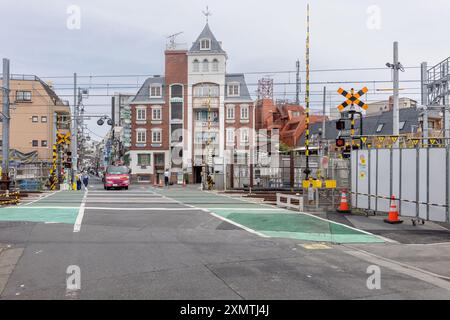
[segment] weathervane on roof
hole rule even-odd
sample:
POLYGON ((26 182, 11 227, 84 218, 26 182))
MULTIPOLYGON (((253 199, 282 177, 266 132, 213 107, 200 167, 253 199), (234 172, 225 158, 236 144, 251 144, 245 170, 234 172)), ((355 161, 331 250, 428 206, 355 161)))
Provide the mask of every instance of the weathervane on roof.
POLYGON ((208 23, 209 17, 210 16, 212 15, 212 12, 210 11, 208 5, 206 8, 206 11, 202 11, 203 15, 204 14, 206 18, 206 23, 208 23))

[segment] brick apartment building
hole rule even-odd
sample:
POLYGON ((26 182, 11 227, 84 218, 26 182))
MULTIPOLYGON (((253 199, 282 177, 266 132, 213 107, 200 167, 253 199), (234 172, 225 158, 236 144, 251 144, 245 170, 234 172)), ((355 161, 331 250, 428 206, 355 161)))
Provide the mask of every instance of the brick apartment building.
POLYGON ((161 181, 165 169, 170 169, 173 182, 183 174, 188 174, 190 183, 200 183, 201 173, 206 164, 214 168, 214 172, 220 173, 226 176, 227 164, 232 159, 236 158, 248 159, 250 147, 254 138, 252 133, 254 129, 254 105, 246 84, 244 74, 227 74, 226 69, 227 55, 207 24, 189 50, 173 50, 169 49, 165 51, 165 76, 154 76, 146 80, 130 104, 132 115, 131 120, 132 138, 129 156, 133 179, 152 183, 161 181))
MULTIPOLYGON (((283 102, 284 103, 277 103, 272 99, 262 99, 257 101, 256 106, 256 130, 265 129, 267 130, 269 136, 276 130, 280 140, 280 141, 289 147, 296 147, 306 128, 306 119, 305 110, 302 106, 283 102)), ((324 116, 310 115, 310 123, 322 122, 324 116)))

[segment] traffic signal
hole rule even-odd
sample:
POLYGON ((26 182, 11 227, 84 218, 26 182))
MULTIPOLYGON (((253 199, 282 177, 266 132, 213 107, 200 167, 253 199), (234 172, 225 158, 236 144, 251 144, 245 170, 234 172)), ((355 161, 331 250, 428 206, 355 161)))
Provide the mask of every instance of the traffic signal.
POLYGON ((338 120, 336 123, 336 130, 345 130, 345 121, 341 120, 338 120))
POLYGON ((344 147, 345 145, 345 139, 341 138, 337 138, 336 141, 336 147, 344 147))

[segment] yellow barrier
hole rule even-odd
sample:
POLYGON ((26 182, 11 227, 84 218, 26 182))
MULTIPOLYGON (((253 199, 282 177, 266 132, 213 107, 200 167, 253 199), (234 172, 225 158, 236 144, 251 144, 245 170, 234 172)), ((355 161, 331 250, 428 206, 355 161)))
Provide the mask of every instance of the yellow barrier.
POLYGON ((337 186, 336 180, 326 180, 325 183, 325 188, 330 189, 335 189, 337 186))
MULTIPOLYGON (((309 188, 311 184, 313 188, 323 188, 323 184, 322 180, 303 180, 302 183, 303 188, 309 188)), ((337 185, 336 180, 327 180, 325 181, 325 185, 324 187, 328 189, 335 189, 337 185)))

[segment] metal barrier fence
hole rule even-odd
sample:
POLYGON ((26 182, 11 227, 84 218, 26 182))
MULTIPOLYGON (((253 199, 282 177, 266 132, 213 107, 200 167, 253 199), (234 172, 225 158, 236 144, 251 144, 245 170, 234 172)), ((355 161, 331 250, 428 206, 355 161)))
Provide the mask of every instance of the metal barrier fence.
POLYGON ((442 222, 449 222, 450 176, 450 161, 449 150, 445 148, 419 148, 415 149, 384 149, 358 150, 352 151, 351 158, 352 194, 351 201, 353 207, 383 212, 389 212, 390 197, 394 196, 399 202, 398 210, 402 216, 418 219, 442 222))
MULTIPOLYGON (((280 167, 266 167, 255 165, 253 167, 253 188, 268 189, 291 189, 292 186, 295 189, 302 189, 302 182, 305 178, 306 158, 304 155, 297 155, 292 159, 288 156, 280 156, 280 167)), ((337 180, 337 189, 350 188, 350 163, 349 159, 339 159, 337 156, 327 157, 326 165, 324 164, 323 157, 316 156, 310 156, 310 162, 311 176, 315 179, 328 179, 337 180)), ((250 172, 251 166, 247 165, 238 165, 228 165, 227 170, 227 189, 241 189, 250 187, 250 172)))

